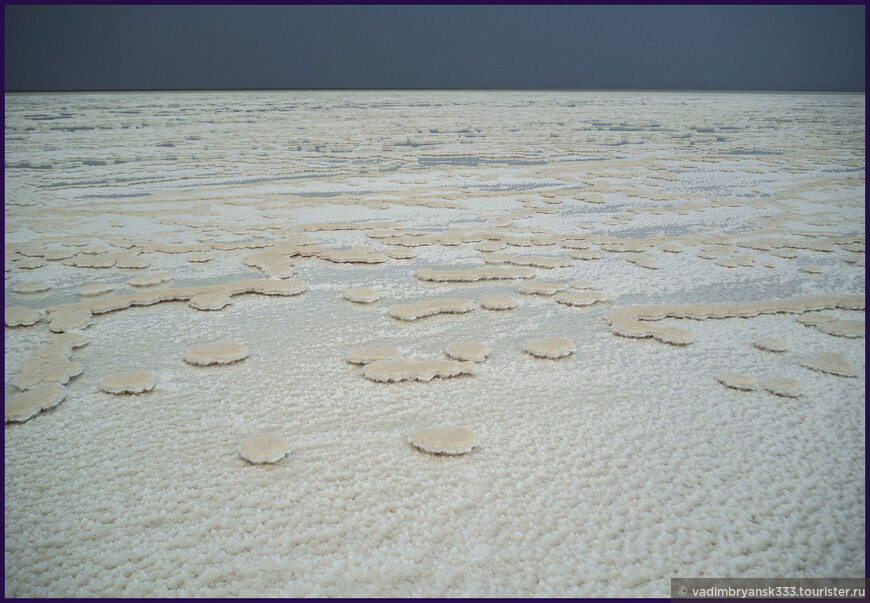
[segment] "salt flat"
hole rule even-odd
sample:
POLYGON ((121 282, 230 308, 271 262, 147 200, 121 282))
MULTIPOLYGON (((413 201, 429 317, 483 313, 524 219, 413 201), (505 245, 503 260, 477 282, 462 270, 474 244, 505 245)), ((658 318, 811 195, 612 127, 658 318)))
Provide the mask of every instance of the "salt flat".
POLYGON ((5 596, 668 596, 671 577, 856 577, 865 575, 865 132, 863 95, 540 92, 251 92, 6 95, 5 117, 5 596), (9 419, 13 400, 45 384, 47 409, 23 421, 9 419), (239 446, 256 434, 270 434, 290 451, 256 448, 257 464, 243 459, 239 446), (446 352, 462 342, 489 351, 474 362, 452 358, 446 352), (427 454, 445 432, 465 439, 443 445, 451 454, 427 454))

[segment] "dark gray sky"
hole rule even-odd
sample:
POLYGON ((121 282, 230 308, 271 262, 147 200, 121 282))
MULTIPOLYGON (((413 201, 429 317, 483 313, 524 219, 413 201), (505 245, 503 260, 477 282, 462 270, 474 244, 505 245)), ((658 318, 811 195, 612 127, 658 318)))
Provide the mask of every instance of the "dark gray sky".
POLYGON ((865 91, 865 6, 827 6, 5 6, 5 91, 220 89, 432 88, 688 89, 865 91))

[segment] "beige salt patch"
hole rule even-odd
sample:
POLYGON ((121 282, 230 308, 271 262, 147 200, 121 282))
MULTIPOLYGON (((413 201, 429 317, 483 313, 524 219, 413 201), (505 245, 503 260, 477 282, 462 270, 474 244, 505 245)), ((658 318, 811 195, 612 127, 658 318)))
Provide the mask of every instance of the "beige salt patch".
POLYGON ((19 389, 30 389, 41 383, 57 383, 64 385, 72 378, 82 373, 83 369, 81 363, 68 361, 70 350, 57 345, 48 345, 37 350, 35 354, 23 362, 21 366, 21 372, 12 380, 12 384, 19 389))
POLYGON ((613 253, 634 253, 638 254, 644 252, 648 247, 647 243, 635 240, 605 240, 600 245, 600 249, 603 251, 613 253))
POLYGON ((16 395, 5 402, 5 422, 23 422, 35 416, 44 410, 52 408, 60 404, 65 398, 65 388, 56 383, 44 383, 34 387, 28 391, 16 395))
POLYGON ((303 281, 295 280, 260 280, 258 281, 243 281, 237 284, 231 283, 223 286, 224 291, 229 295, 234 295, 244 293, 256 293, 264 295, 295 296, 302 293, 307 290, 307 286, 303 281))
POLYGON ((716 378, 720 383, 727 387, 740 390, 751 391, 756 389, 756 380, 751 377, 734 373, 725 373, 720 375, 716 378))
POLYGON ((407 260, 416 258, 416 253, 408 249, 390 249, 385 252, 388 257, 392 259, 401 260, 407 260))
POLYGON ((826 322, 816 325, 816 328, 824 333, 831 335, 850 338, 857 338, 864 337, 865 333, 865 322, 858 320, 838 320, 831 322, 826 322))
POLYGON ((156 272, 154 273, 142 274, 137 276, 130 280, 128 284, 134 287, 139 287, 152 286, 171 281, 171 275, 166 272, 156 272))
POLYGON ((517 291, 518 293, 528 295, 537 295, 550 296, 562 291, 566 288, 564 284, 556 283, 551 283, 535 281, 527 281, 518 286, 517 291))
POLYGON ((150 266, 151 262, 146 258, 147 257, 127 254, 123 254, 116 256, 116 267, 122 269, 144 269, 150 266))
POLYGON ((714 263, 720 266, 730 268, 737 268, 740 264, 733 258, 722 258, 715 261, 714 263))
POLYGON ((483 254, 483 261, 489 264, 506 264, 518 266, 526 266, 549 269, 560 268, 566 267, 571 265, 571 260, 566 258, 534 256, 513 256, 505 254, 491 254, 483 254))
POLYGON ((378 253, 371 249, 366 247, 355 247, 347 251, 337 250, 323 250, 317 255, 322 259, 335 263, 380 263, 384 262, 388 259, 386 255, 378 253))
POLYGON ((629 262, 640 267, 653 270, 657 270, 659 267, 657 261, 653 258, 645 254, 630 253, 625 255, 625 259, 629 262))
POLYGON ((670 253, 681 253, 686 249, 682 245, 676 244, 666 244, 659 247, 662 251, 670 253))
POLYGON ((369 288, 352 288, 345 291, 343 295, 344 299, 356 303, 362 303, 366 304, 375 302, 379 299, 379 295, 377 291, 369 288))
POLYGON ((571 288, 579 290, 586 290, 594 288, 594 284, 590 281, 576 281, 570 284, 571 288))
POLYGON ((219 310, 233 303, 232 299, 224 293, 219 291, 212 291, 195 295, 189 299, 188 305, 195 309, 205 311, 214 311, 219 310))
POLYGON ((249 356, 249 350, 245 345, 235 342, 226 340, 219 342, 189 349, 184 352, 184 361, 190 364, 198 366, 219 365, 223 365, 241 361, 249 356))
POLYGON ((409 434, 407 439, 410 444, 419 449, 430 454, 441 455, 461 455, 469 452, 479 444, 478 436, 466 429, 457 427, 447 427, 415 430, 409 434))
POLYGON ((450 346, 445 351, 448 356, 456 360, 465 361, 469 361, 479 363, 485 362, 491 349, 488 345, 482 343, 470 341, 456 343, 450 346))
POLYGON ((51 261, 57 261, 71 258, 75 256, 75 252, 68 250, 46 250, 43 255, 44 259, 51 261))
POLYGON ((698 255, 701 259, 713 260, 733 255, 737 250, 735 246, 731 245, 703 245, 698 255))
POLYGON ((86 297, 90 297, 102 295, 114 291, 115 285, 110 283, 100 283, 86 286, 79 289, 79 295, 86 297))
POLYGON ((490 310, 509 310, 517 307, 516 299, 509 295, 482 295, 479 300, 479 304, 482 308, 490 310))
POLYGON ((345 358, 346 362, 353 364, 363 365, 382 360, 387 360, 397 358, 401 355, 398 351, 392 348, 357 348, 349 352, 345 358))
POLYGON ((548 337, 533 339, 528 341, 524 344, 523 351, 540 358, 556 359, 573 354, 576 350, 576 348, 571 340, 563 337, 548 337))
POLYGON ((5 308, 5 325, 9 327, 31 326, 37 323, 43 314, 39 311, 21 306, 9 306, 5 308))
POLYGON ((422 269, 417 271, 417 278, 425 281, 448 282, 470 282, 482 280, 509 280, 521 278, 532 278, 535 274, 532 269, 520 267, 513 268, 476 268, 460 270, 444 270, 422 269))
POLYGON ((761 382, 761 386, 766 390, 777 395, 787 397, 797 397, 801 394, 802 388, 801 382, 797 380, 788 378, 771 378, 761 382))
POLYGON ((769 337, 763 337, 753 343, 756 348, 767 351, 776 352, 784 352, 787 348, 786 343, 782 339, 769 337))
POLYGON ((812 274, 822 274, 822 269, 818 266, 805 266, 798 269, 798 271, 805 273, 812 274))
POLYGON ((259 464, 274 463, 286 456, 289 451, 289 443, 284 437, 272 434, 258 434, 245 438, 238 446, 238 454, 245 460, 253 464, 259 464))
POLYGON ((186 256, 186 261, 193 263, 204 263, 212 261, 214 259, 214 255, 210 253, 204 252, 199 252, 197 253, 193 253, 186 256))
POLYGON ((450 378, 465 374, 472 375, 477 371, 474 362, 462 362, 450 360, 437 360, 415 361, 403 359, 389 359, 372 362, 364 367, 363 375, 368 379, 379 382, 395 382, 413 380, 427 382, 436 377, 443 378, 450 378))
POLYGON ((583 250, 587 249, 591 246, 591 242, 587 240, 570 239, 560 242, 560 246, 565 249, 574 250, 583 250))
POLYGON ((117 395, 124 394, 137 394, 152 390, 155 386, 157 381, 155 376, 146 371, 140 370, 120 372, 110 374, 103 378, 100 384, 100 389, 104 392, 117 395))
POLYGON ((502 241, 498 240, 488 240, 478 243, 475 247, 476 250, 481 252, 488 253, 496 252, 506 248, 506 244, 502 241))
POLYGON ((49 263, 42 258, 36 257, 26 258, 19 261, 15 264, 17 268, 23 269, 30 270, 45 266, 49 263))
POLYGON ((99 254, 94 256, 85 255, 81 255, 62 261, 64 265, 83 268, 94 268, 103 269, 113 267, 116 263, 116 259, 112 256, 108 254, 99 254))
POLYGON ((86 305, 70 304, 49 309, 49 329, 53 332, 58 333, 62 333, 76 329, 84 328, 90 324, 92 319, 92 313, 86 305))
POLYGON ((267 253, 257 254, 245 258, 244 263, 249 266, 256 268, 263 272, 267 277, 282 278, 288 278, 294 274, 294 267, 293 263, 284 257, 271 252, 265 252, 267 253))
POLYGON ((564 293, 560 293, 556 295, 554 299, 558 303, 571 306, 588 306, 596 303, 605 301, 609 298, 603 293, 592 291, 580 291, 582 292, 564 293))
POLYGON ((389 312, 390 316, 399 319, 407 321, 412 321, 420 318, 438 314, 465 313, 472 311, 474 307, 470 300, 458 298, 443 298, 402 305, 393 306, 389 312))
POLYGON ((606 201, 600 193, 587 192, 581 196, 574 197, 575 200, 577 200, 592 204, 606 204, 606 201))
POLYGON ((847 377, 856 377, 858 374, 857 369, 851 365, 845 355, 837 353, 821 352, 810 358, 801 362, 802 366, 818 371, 835 375, 847 377))
POLYGON ((823 323, 835 322, 839 320, 836 316, 826 314, 810 313, 796 317, 796 321, 802 324, 810 326, 817 326, 823 323))
POLYGON ((667 327, 658 327, 647 322, 668 318, 690 318, 699 320, 713 318, 751 317, 763 314, 786 313, 796 313, 833 308, 861 310, 865 307, 865 296, 808 296, 790 299, 761 302, 715 304, 698 304, 622 307, 612 310, 608 316, 613 334, 626 337, 637 338, 651 337, 660 341, 676 345, 687 345, 693 341, 692 333, 686 330, 667 327))
POLYGON ((370 238, 375 239, 383 239, 401 235, 402 231, 401 230, 387 229, 383 229, 379 230, 373 230, 365 234, 370 238))
POLYGON ((586 261, 598 260, 601 256, 599 252, 588 250, 569 250, 569 255, 574 259, 586 261))
POLYGON ((797 258, 798 254, 794 249, 788 249, 784 248, 782 249, 777 249, 770 251, 771 254, 781 258, 788 259, 792 259, 797 258))
POLYGON ((52 287, 43 281, 29 281, 27 282, 20 282, 13 286, 12 289, 15 293, 24 294, 39 293, 47 291, 52 287))

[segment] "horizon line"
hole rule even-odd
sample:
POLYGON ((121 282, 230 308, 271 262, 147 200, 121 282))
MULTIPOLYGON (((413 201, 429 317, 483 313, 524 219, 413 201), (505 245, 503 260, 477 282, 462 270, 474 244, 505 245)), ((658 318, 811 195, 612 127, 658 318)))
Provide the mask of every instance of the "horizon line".
POLYGON ((792 89, 785 90, 767 89, 705 88, 701 89, 685 88, 516 88, 509 87, 487 88, 361 88, 331 88, 173 88, 111 89, 78 89, 48 90, 41 89, 19 90, 4 90, 4 94, 54 94, 77 93, 131 93, 154 92, 273 92, 374 91, 394 92, 399 91, 423 91, 428 92, 451 91, 482 91, 555 92, 643 92, 676 93, 682 92, 693 93, 749 93, 772 94, 776 93, 789 94, 866 94, 865 89, 806 90, 792 89))

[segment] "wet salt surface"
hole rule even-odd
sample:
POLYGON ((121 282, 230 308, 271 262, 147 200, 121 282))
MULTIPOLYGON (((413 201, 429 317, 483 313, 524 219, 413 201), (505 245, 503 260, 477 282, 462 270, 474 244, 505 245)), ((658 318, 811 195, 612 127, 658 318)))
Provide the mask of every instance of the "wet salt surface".
MULTIPOLYGON (((311 239, 306 255, 285 256, 308 290, 293 297, 241 294, 221 310, 201 312, 178 300, 95 315, 83 332, 90 341, 69 356, 85 370, 68 382, 63 403, 5 431, 6 596, 666 596, 673 575, 864 575, 864 470, 865 338, 832 336, 787 314, 701 320, 666 318, 649 324, 692 331, 687 346, 616 336, 607 318, 615 307, 771 301, 811 295, 864 296, 863 96, 574 93, 280 93, 8 95, 6 170, 6 305, 36 309, 139 292, 264 278, 244 261, 303 233, 311 239), (475 246, 503 239, 507 256, 568 257, 559 245, 514 246, 511 241, 554 235, 583 237, 602 258, 553 269, 532 268, 535 280, 565 284, 586 280, 608 300, 582 308, 557 303, 552 297, 516 294, 524 281, 422 282, 417 271, 492 268, 475 246), (471 375, 383 384, 363 377, 365 369, 344 359, 357 348, 391 348, 415 363, 449 360, 444 351, 460 341, 477 341, 491 349, 471 375), (139 289, 126 284, 142 270, 79 268, 55 259, 28 271, 15 266, 36 250, 81 250, 62 244, 76 236, 116 253, 141 252, 152 263, 144 272, 169 272, 171 283, 139 289), (753 266, 728 268, 698 256, 703 248, 766 237, 831 243, 832 252, 796 249, 794 260, 739 246, 733 256, 752 256, 753 266), (462 457, 424 455, 406 440, 416 429, 470 429, 480 444, 462 457), (239 444, 258 432, 285 437, 293 453, 272 464, 252 465, 239 456, 239 444), (479 233, 478 241, 401 247, 368 235, 381 222, 425 236, 479 233), (250 354, 238 363, 200 367, 183 362, 185 350, 220 341, 241 342, 250 354), (799 398, 727 388, 716 379, 724 373, 801 382, 799 398), (397 321, 389 308, 447 297, 471 300, 472 311, 397 321), (314 250, 413 250, 417 257, 368 265, 327 262, 314 250), (136 369, 157 377, 153 391, 118 397, 99 390, 105 376, 136 369), (566 358, 537 358, 523 351, 526 341, 563 336, 577 349, 566 358), (835 376, 806 367, 819 354, 842 354, 858 377, 835 376), (636 267, 615 243, 641 241, 659 269, 636 267), (349 304, 341 295, 350 288, 372 288, 381 296, 375 304, 349 304), (516 298, 516 309, 493 311, 478 306, 482 295, 516 298), (27 280, 51 284, 46 293, 15 294, 11 287, 27 280), (81 287, 114 283, 115 294, 82 299, 81 287), (775 354, 752 346, 763 337, 784 340, 787 351, 775 354), (203 249, 171 253, 146 248, 173 240, 203 249), (809 111, 819 117, 811 123, 775 121, 809 111), (348 230, 304 230, 312 224, 358 225, 348 230), (64 115, 64 128, 31 117, 64 115), (224 249, 214 243, 264 244, 259 248, 224 249), (479 165, 447 165, 451 159, 473 156, 479 165), (204 264, 186 258, 205 251, 214 257, 204 264), (682 253, 664 253, 666 244, 680 244, 682 253), (391 110, 408 114, 398 128, 391 110), (620 157, 600 157, 616 144, 620 157), (598 195, 602 205, 577 200, 598 195), (458 136, 470 124, 482 131, 458 136)), ((9 400, 25 361, 58 338, 44 322, 5 331, 5 394, 9 400)), ((864 310, 826 309, 823 314, 863 322, 864 310)))

